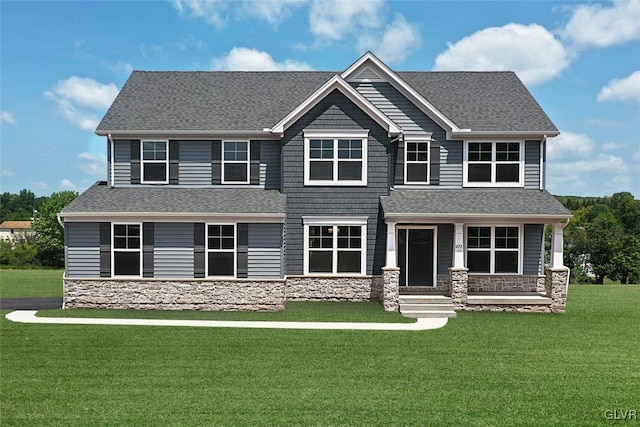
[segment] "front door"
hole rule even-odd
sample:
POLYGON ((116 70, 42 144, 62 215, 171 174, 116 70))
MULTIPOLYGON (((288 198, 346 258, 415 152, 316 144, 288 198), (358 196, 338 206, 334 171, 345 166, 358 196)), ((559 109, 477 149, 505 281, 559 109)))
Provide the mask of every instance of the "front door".
POLYGON ((398 231, 398 265, 400 268, 400 286, 419 286, 421 287, 434 286, 434 246, 435 228, 400 228, 398 231))

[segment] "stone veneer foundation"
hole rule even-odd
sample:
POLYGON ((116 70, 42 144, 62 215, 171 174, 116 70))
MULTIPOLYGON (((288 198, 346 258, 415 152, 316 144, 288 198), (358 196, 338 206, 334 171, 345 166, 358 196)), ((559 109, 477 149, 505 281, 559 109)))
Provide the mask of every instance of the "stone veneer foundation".
POLYGON ((469 292, 545 292, 545 275, 468 275, 468 288, 469 292))
POLYGON ((320 276, 316 277, 308 276, 289 276, 286 280, 286 300, 292 301, 362 301, 379 300, 381 281, 376 276, 356 277, 332 277, 320 276))

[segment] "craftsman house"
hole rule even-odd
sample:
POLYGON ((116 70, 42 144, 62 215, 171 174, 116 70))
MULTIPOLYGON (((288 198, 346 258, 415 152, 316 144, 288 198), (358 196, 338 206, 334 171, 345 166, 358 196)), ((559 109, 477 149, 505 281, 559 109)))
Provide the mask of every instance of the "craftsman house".
POLYGON ((108 180, 94 184, 59 214, 65 229, 66 268, 64 282, 64 307, 144 308, 222 310, 279 310, 289 300, 380 300, 386 309, 416 316, 455 315, 454 309, 564 312, 568 275, 562 259, 562 227, 571 214, 545 190, 545 140, 560 133, 513 72, 395 72, 369 52, 342 72, 133 72, 96 130, 106 138, 108 150, 108 180), (544 271, 544 224, 553 229, 551 265, 544 271))

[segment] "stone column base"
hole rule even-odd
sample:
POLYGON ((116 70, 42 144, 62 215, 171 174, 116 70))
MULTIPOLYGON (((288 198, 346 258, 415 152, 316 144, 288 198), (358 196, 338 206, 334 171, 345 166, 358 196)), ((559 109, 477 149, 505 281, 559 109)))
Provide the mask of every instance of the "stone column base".
POLYGON ((462 309, 466 304, 468 293, 468 268, 464 267, 451 267, 449 270, 451 281, 450 295, 453 304, 456 309, 462 309))
POLYGON ((570 270, 564 266, 560 268, 550 268, 546 269, 546 280, 545 284, 546 292, 546 296, 552 299, 551 310, 554 313, 565 313, 567 297, 570 270))
POLYGON ((385 311, 391 312, 395 312, 399 311, 399 275, 400 269, 397 267, 382 267, 383 275, 382 303, 385 311))

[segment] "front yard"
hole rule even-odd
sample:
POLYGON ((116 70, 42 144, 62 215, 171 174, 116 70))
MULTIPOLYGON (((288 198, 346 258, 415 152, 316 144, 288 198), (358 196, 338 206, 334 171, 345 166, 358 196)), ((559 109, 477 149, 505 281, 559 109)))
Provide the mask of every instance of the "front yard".
MULTIPOLYGON (((505 425, 610 425, 604 411, 640 409, 638 330, 640 323, 640 286, 572 286, 566 315, 463 312, 442 329, 420 332, 245 330, 155 327, 47 325, 16 324, 0 319, 0 419, 2 426, 27 425, 159 425, 505 425)), ((345 310, 334 305, 302 304, 280 315, 291 321, 306 311, 316 311, 311 320, 353 320, 362 316, 375 318, 382 309, 372 303, 345 310)), ((130 312, 110 312, 109 316, 132 316, 130 312)), ((2 271, 2 294, 7 283, 2 271)), ((167 316, 203 316, 181 313, 167 316)), ((46 315, 61 315, 53 310, 46 315)))

